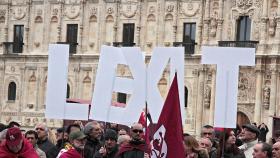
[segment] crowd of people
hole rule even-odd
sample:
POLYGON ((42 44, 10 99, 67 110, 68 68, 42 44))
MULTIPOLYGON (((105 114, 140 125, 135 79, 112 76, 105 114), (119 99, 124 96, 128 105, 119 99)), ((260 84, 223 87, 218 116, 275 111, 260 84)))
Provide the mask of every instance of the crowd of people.
MULTIPOLYGON (((142 124, 138 123, 133 124, 130 128, 122 128, 116 124, 110 124, 107 126, 102 123, 95 121, 91 121, 84 125, 78 121, 65 127, 56 129, 55 138, 52 134, 51 130, 43 123, 37 124, 33 130, 26 131, 21 128, 20 124, 16 122, 12 122, 8 125, 0 124, 0 158, 150 158, 151 145, 146 140, 144 129, 142 124)), ((182 136, 185 154, 185 158, 273 158, 280 158, 280 130, 275 132, 276 137, 267 143, 266 136, 268 129, 266 125, 262 123, 261 125, 251 124, 244 125, 240 128, 230 129, 213 128, 215 127, 208 125, 203 126, 201 134, 199 138, 186 134, 182 136)))

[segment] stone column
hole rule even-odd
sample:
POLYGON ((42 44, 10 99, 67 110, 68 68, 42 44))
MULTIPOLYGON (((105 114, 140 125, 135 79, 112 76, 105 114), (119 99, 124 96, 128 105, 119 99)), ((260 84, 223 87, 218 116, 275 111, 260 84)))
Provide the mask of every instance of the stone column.
POLYGON ((202 122, 203 124, 203 118, 201 117, 203 117, 202 113, 203 115, 203 110, 204 104, 203 106, 204 96, 203 98, 204 91, 204 87, 205 81, 204 83, 205 77, 205 69, 204 65, 199 69, 198 80, 198 86, 197 97, 196 108, 197 106, 196 111, 196 121, 195 119, 196 125, 196 135, 199 136, 200 136, 201 132, 201 127, 203 126, 202 122))
POLYGON ((210 125, 214 125, 214 116, 215 112, 214 114, 215 110, 215 98, 216 82, 216 71, 214 68, 212 71, 212 79, 211 90, 211 94, 210 107, 209 122, 210 125))
POLYGON ((278 54, 279 50, 280 36, 280 16, 277 16, 276 19, 276 24, 277 22, 276 27, 275 36, 274 40, 274 44, 272 50, 272 52, 271 52, 273 55, 278 54))
POLYGON ((223 22, 223 19, 218 19, 217 22, 217 40, 220 41, 222 40, 222 36, 223 36, 222 32, 223 28, 222 26, 223 22))
POLYGON ((268 123, 269 133, 267 134, 267 138, 273 137, 272 136, 272 130, 273 122, 273 118, 269 116, 275 116, 276 112, 276 102, 277 86, 277 77, 278 71, 276 67, 276 58, 275 56, 272 60, 271 73, 271 91, 270 98, 269 115, 268 123))
POLYGON ((206 0, 205 5, 205 9, 204 16, 205 18, 203 20, 204 29, 203 33, 204 33, 202 42, 203 44, 207 44, 209 39, 209 32, 210 16, 210 4, 209 0, 206 0))
MULTIPOLYGON (((256 89, 255 103, 254 114, 254 122, 257 122, 255 123, 260 124, 261 122, 261 117, 262 101, 262 83, 263 77, 262 79, 263 70, 261 69, 261 65, 257 65, 256 68, 256 86, 257 84, 256 89)), ((261 63, 260 61, 259 64, 261 63)), ((260 60, 261 62, 261 59, 260 60)))
POLYGON ((81 1, 80 4, 80 19, 79 23, 80 23, 78 28, 79 28, 78 34, 78 38, 79 38, 77 42, 78 44, 78 46, 77 53, 82 54, 85 50, 86 52, 86 48, 88 48, 84 45, 83 41, 84 35, 84 30, 85 22, 84 24, 85 18, 85 5, 86 1, 81 1))
POLYGON ((267 0, 263 0, 263 6, 262 15, 263 17, 267 17, 268 15, 268 1, 267 0))

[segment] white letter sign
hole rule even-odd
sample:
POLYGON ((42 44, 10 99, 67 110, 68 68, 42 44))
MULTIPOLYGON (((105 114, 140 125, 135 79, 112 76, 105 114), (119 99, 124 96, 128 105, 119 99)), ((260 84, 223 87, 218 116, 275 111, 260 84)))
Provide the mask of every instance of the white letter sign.
POLYGON ((148 69, 147 69, 139 48, 135 47, 127 47, 119 48, 106 46, 102 46, 100 58, 96 76, 96 78, 93 96, 91 112, 90 118, 96 120, 108 122, 112 122, 126 125, 130 125, 133 123, 138 121, 143 108, 145 107, 145 101, 147 101, 149 110, 154 122, 157 122, 159 116, 163 105, 163 99, 161 96, 157 86, 159 81, 166 66, 170 59, 170 77, 173 78, 176 70, 178 77, 182 118, 185 118, 184 111, 184 55, 183 48, 156 48, 154 52, 148 69), (112 92, 119 92, 131 94, 131 97, 128 101, 127 106, 123 108, 111 106, 112 92), (118 63, 128 65, 131 71, 133 79, 115 77, 118 63))
POLYGON ((214 125, 215 127, 234 128, 236 127, 237 107, 238 80, 239 67, 240 65, 255 66, 255 48, 241 48, 219 47, 202 47, 202 59, 201 64, 217 64, 216 90, 215 99, 215 114, 214 125))
POLYGON ((62 45, 50 44, 49 47, 48 71, 47 86, 46 102, 46 106, 45 117, 48 118, 59 119, 88 120, 88 105, 84 104, 76 104, 66 103, 67 81, 68 73, 69 51, 69 45, 62 45))

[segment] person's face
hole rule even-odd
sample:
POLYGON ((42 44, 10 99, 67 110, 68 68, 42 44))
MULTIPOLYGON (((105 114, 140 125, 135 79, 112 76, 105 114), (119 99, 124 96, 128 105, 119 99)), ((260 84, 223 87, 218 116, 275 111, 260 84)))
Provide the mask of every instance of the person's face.
POLYGON ((280 142, 277 142, 273 145, 272 150, 272 154, 273 156, 271 157, 276 158, 280 158, 280 142))
POLYGON ((21 140, 19 144, 14 146, 8 145, 9 150, 13 152, 13 153, 17 153, 21 150, 22 146, 22 144, 23 140, 21 140))
POLYGON ((214 129, 212 128, 203 128, 202 131, 202 137, 211 139, 214 138, 214 129))
POLYGON ((233 131, 231 131, 229 135, 229 138, 228 138, 226 143, 228 144, 232 144, 230 145, 235 144, 236 140, 236 139, 235 135, 233 131))
POLYGON ((144 131, 143 133, 143 128, 141 124, 136 124, 132 126, 131 131, 131 135, 132 139, 137 140, 142 140, 143 139, 144 131))
POLYGON ((96 139, 100 139, 101 135, 102 135, 102 131, 100 125, 98 124, 94 124, 92 129, 91 130, 90 137, 96 139))
POLYGON ((242 130, 243 134, 243 140, 246 142, 250 141, 255 139, 256 135, 256 134, 250 131, 246 128, 243 128, 243 132, 242 130))
POLYGON ((209 152, 211 149, 212 145, 211 141, 207 138, 202 138, 199 142, 200 147, 205 149, 209 152))
POLYGON ((34 134, 28 134, 27 133, 26 138, 34 147, 35 145, 37 142, 37 141, 34 134))
POLYGON ((106 148, 111 149, 116 146, 117 143, 116 140, 114 140, 110 138, 106 140, 105 139, 105 144, 106 148))
POLYGON ((84 139, 74 139, 72 142, 73 146, 76 148, 83 150, 86 142, 86 141, 85 137, 84 139))
POLYGON ((47 133, 46 128, 42 125, 37 125, 35 129, 38 135, 39 140, 40 139, 44 139, 43 138, 47 137, 47 133))
POLYGON ((64 139, 68 139, 68 133, 64 132, 64 135, 63 134, 63 132, 57 132, 56 134, 56 138, 57 140, 61 140, 62 138, 64 136, 64 139))
POLYGON ((263 152, 262 149, 262 144, 256 144, 253 149, 253 154, 252 152, 253 158, 266 158, 266 152, 263 152))
POLYGON ((122 129, 117 133, 120 135, 126 135, 127 134, 126 130, 122 129))

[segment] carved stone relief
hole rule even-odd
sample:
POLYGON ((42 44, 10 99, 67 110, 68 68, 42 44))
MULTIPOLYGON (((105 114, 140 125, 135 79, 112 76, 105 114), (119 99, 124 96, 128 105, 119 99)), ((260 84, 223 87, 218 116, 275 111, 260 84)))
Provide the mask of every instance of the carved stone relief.
POLYGON ((154 7, 156 6, 150 6, 149 9, 149 13, 151 14, 155 13, 156 8, 154 7))
POLYGON ((19 20, 24 18, 26 14, 27 8, 25 7, 17 7, 13 9, 12 8, 13 17, 14 19, 19 20))
POLYGON ((64 14, 70 19, 75 19, 79 16, 80 12, 80 7, 78 6, 73 6, 73 5, 69 7, 66 7, 64 14))
POLYGON ((215 37, 216 35, 217 27, 218 13, 216 12, 214 12, 211 17, 210 22, 210 36, 215 37))
POLYGON ((270 98, 270 87, 267 85, 266 85, 263 90, 263 105, 266 110, 270 109, 269 108, 270 98))
POLYGON ((179 13, 182 15, 189 17, 195 16, 200 10, 200 4, 198 3, 186 2, 188 3, 180 2, 179 5, 179 13))
POLYGON ((252 71, 248 70, 244 71, 242 71, 239 76, 238 91, 238 102, 241 103, 254 103, 255 99, 255 93, 256 89, 255 80, 255 75, 252 71))
POLYGON ((37 16, 35 19, 35 23, 42 23, 43 21, 42 17, 41 16, 37 16))
POLYGON ((94 8, 91 8, 90 11, 90 16, 95 15, 96 15, 98 10, 95 6, 94 8))
POLYGON ((135 16, 137 12, 138 8, 136 4, 131 4, 131 3, 129 4, 124 4, 120 6, 120 14, 127 18, 131 18, 135 16))
POLYGON ((270 19, 269 17, 268 26, 268 32, 270 36, 274 36, 275 35, 276 25, 276 21, 275 17, 271 17, 270 19))
POLYGON ((204 105, 207 109, 208 108, 210 107, 211 93, 211 88, 208 84, 205 88, 204 95, 204 105))

